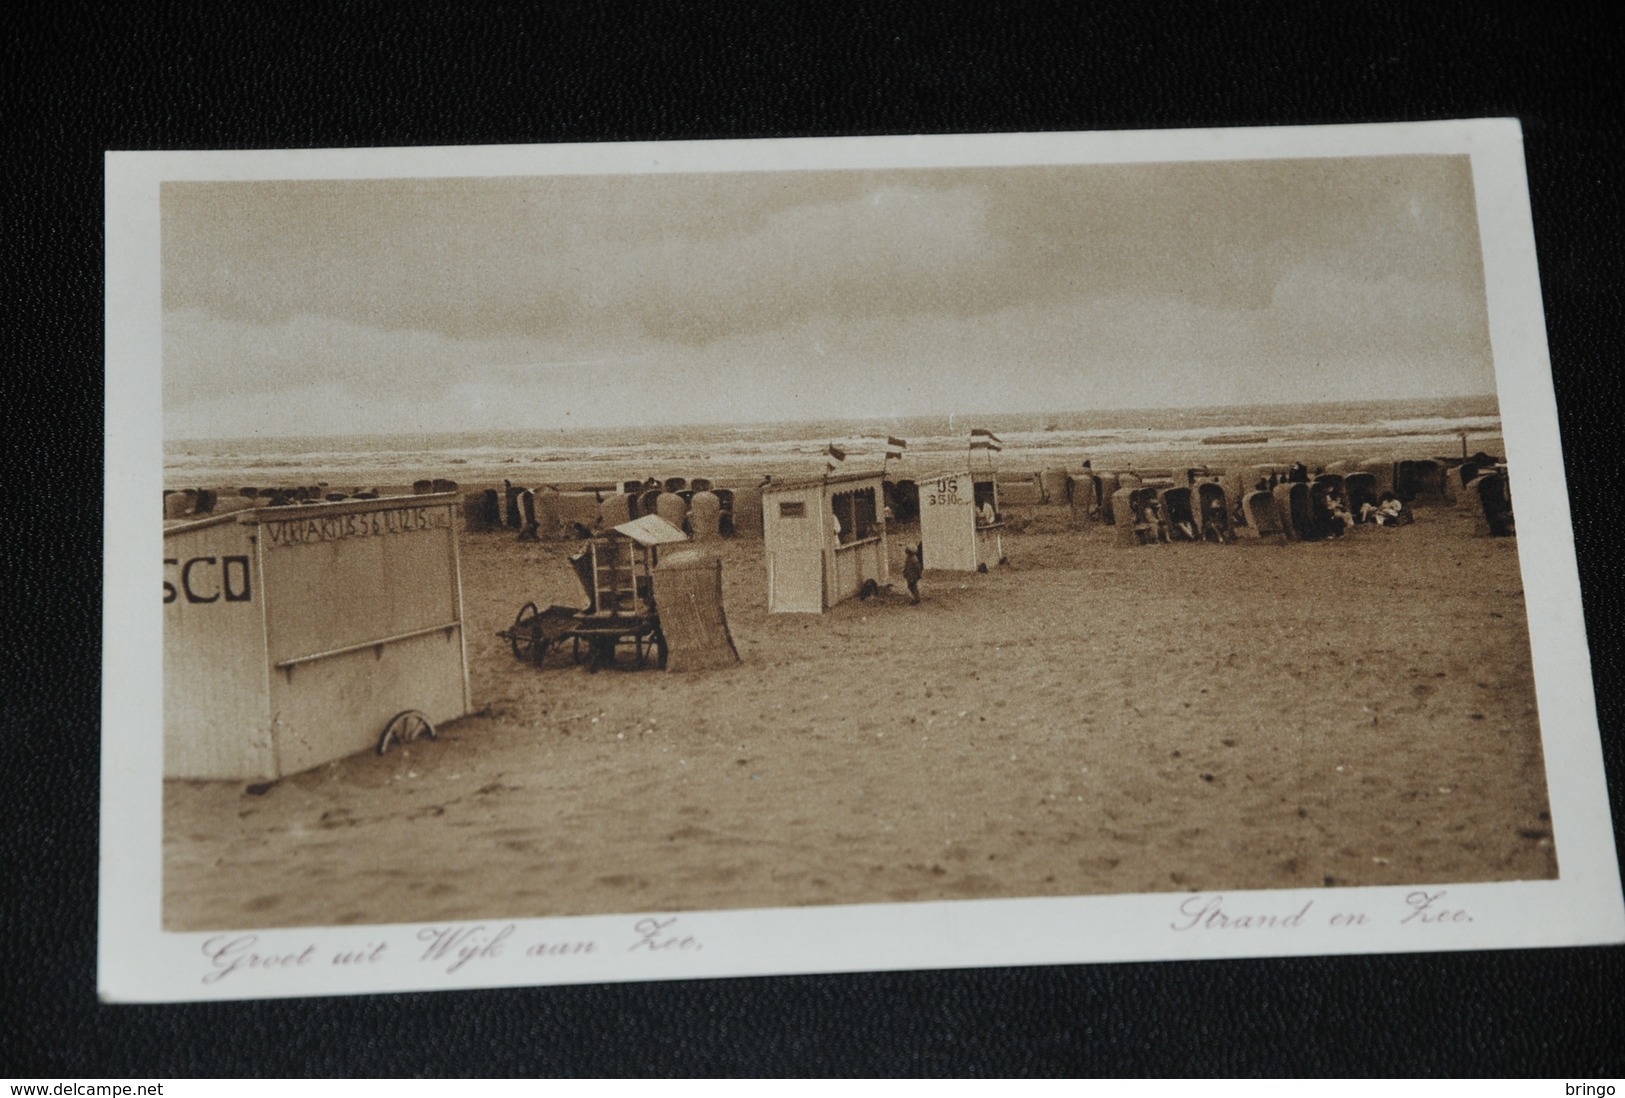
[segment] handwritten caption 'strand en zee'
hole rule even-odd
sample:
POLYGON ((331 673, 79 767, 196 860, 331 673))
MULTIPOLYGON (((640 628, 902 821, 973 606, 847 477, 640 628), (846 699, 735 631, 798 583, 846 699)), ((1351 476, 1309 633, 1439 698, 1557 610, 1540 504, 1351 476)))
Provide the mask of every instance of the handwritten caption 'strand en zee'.
POLYGON ((1316 901, 1308 900, 1297 910, 1270 912, 1242 911, 1234 907, 1227 908, 1223 895, 1198 895, 1187 898, 1178 906, 1179 916, 1169 926, 1175 932, 1210 930, 1287 930, 1310 926, 1341 928, 1375 925, 1380 921, 1412 926, 1469 924, 1474 921, 1467 910, 1447 904, 1445 891, 1413 890, 1405 895, 1401 909, 1389 909, 1381 918, 1368 912, 1336 911, 1329 915, 1312 914, 1316 901))
MULTIPOLYGON (((677 917, 644 917, 631 924, 629 936, 612 943, 591 939, 522 941, 515 923, 498 926, 425 927, 417 931, 409 952, 415 963, 439 967, 447 974, 456 974, 491 960, 536 959, 599 954, 620 950, 634 954, 662 954, 698 952, 704 947, 698 938, 677 928, 677 917)), ((293 969, 342 969, 373 966, 401 951, 387 939, 344 950, 325 949, 314 941, 295 947, 265 948, 258 934, 215 935, 201 944, 207 968, 201 979, 204 984, 215 984, 241 974, 293 969)))

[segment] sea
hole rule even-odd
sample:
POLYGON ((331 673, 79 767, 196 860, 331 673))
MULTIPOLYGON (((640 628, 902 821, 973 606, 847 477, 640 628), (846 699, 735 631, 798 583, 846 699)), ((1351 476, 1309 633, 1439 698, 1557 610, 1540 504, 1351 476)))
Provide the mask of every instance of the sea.
POLYGON ((165 443, 166 486, 331 484, 357 487, 439 476, 469 484, 512 477, 516 483, 610 482, 679 473, 747 477, 760 471, 821 470, 832 445, 856 468, 877 467, 884 459, 888 437, 906 441, 905 463, 966 452, 973 428, 990 432, 998 441, 1000 467, 1018 470, 1077 465, 1087 457, 1099 468, 1133 465, 1138 460, 1177 452, 1222 467, 1227 457, 1286 461, 1331 449, 1380 455, 1443 456, 1500 444, 1501 421, 1496 397, 1489 395, 1425 400, 1343 402, 938 416, 645 427, 470 431, 433 434, 390 433, 311 437, 268 437, 172 440, 165 443))

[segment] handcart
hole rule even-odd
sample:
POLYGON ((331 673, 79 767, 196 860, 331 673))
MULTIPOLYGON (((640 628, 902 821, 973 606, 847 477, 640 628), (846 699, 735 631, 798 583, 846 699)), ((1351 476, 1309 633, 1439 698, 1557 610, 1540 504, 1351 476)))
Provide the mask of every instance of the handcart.
POLYGON ((658 667, 666 666, 668 649, 653 596, 653 574, 659 546, 689 540, 683 532, 658 516, 650 515, 617 526, 600 537, 592 538, 584 550, 570 559, 590 603, 586 610, 556 605, 541 609, 531 602, 521 608, 512 627, 497 634, 509 642, 516 658, 540 666, 546 653, 568 638, 574 662, 580 662, 585 652, 590 673, 613 663, 619 646, 631 644, 636 654, 637 666, 644 666, 650 653, 655 655, 658 667))
POLYGON ((542 610, 533 602, 527 602, 519 611, 512 626, 507 630, 500 631, 496 634, 509 643, 515 658, 539 667, 548 651, 569 636, 581 611, 575 607, 551 605, 542 610))

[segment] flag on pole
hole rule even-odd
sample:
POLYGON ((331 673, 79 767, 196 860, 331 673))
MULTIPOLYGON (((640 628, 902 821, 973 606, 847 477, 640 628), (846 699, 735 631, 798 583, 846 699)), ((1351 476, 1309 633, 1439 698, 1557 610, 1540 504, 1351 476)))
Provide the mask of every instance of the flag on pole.
POLYGON ((887 446, 886 459, 891 460, 896 459, 900 460, 904 456, 903 452, 907 445, 906 441, 898 438, 889 436, 887 442, 887 446))
POLYGON ((984 449, 994 452, 1002 452, 1001 440, 991 431, 980 428, 973 428, 971 432, 970 449, 984 449))
POLYGON ((845 460, 846 456, 845 452, 832 443, 827 447, 826 459, 827 469, 832 472, 845 460))

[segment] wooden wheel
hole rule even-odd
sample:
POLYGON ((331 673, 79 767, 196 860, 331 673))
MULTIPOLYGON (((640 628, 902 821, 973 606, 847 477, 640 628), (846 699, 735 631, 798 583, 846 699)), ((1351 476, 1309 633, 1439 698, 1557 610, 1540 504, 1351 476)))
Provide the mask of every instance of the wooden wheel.
POLYGON ((378 743, 377 754, 384 755, 392 743, 407 744, 421 737, 437 739, 435 729, 424 713, 418 710, 404 710, 390 719, 378 743))
POLYGON ((516 659, 539 665, 550 643, 543 633, 541 613, 535 603, 526 603, 519 611, 508 634, 511 648, 516 659))

